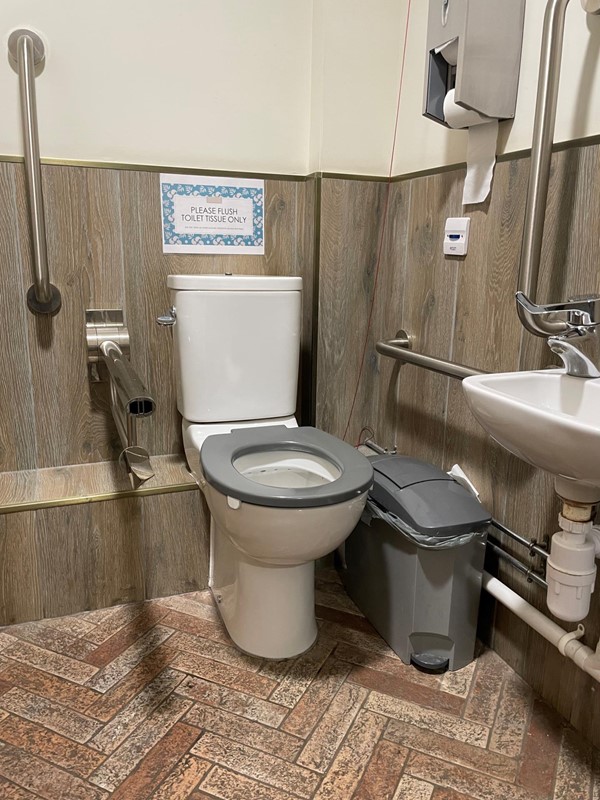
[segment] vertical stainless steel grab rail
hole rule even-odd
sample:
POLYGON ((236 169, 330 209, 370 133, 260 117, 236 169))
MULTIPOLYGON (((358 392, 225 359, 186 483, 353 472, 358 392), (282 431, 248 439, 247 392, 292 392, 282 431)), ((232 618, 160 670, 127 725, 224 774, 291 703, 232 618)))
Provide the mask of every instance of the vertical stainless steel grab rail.
POLYGON ((555 125, 562 55, 566 10, 570 0, 550 0, 546 8, 541 51, 529 183, 518 288, 535 303, 541 255, 555 125))
POLYGON ((19 76, 20 101, 21 105, 25 168, 28 193, 34 268, 34 283, 27 292, 27 306, 32 313, 40 315, 56 315, 61 307, 61 296, 57 287, 50 283, 48 266, 45 223, 40 161, 35 88, 35 67, 45 59, 45 50, 43 42, 39 36, 32 31, 21 29, 12 32, 9 38, 9 53, 11 61, 19 76))
MULTIPOLYGON (((583 336, 592 331, 600 321, 600 299, 595 295, 552 305, 536 305, 538 281, 544 230, 559 87, 566 13, 570 0, 548 0, 545 11, 535 112, 530 174, 518 280, 517 309, 521 323, 529 332, 539 336, 567 335, 572 332, 576 335, 583 336)), ((586 13, 600 14, 600 3, 596 0, 582 0, 581 4, 586 13)))

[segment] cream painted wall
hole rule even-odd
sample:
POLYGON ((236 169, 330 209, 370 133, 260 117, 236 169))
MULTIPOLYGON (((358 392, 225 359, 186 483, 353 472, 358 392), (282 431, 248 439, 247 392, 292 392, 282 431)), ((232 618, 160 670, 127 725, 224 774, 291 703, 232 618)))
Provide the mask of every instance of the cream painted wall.
POLYGON ((313 129, 320 129, 320 135, 313 138, 311 149, 312 159, 322 171, 380 175, 389 174, 406 13, 404 0, 315 0, 315 35, 318 43, 314 50, 313 67, 320 90, 319 100, 321 104, 313 103, 313 129), (315 154, 315 141, 320 148, 315 154))
MULTIPOLYGON (((412 0, 409 43, 407 50, 407 66, 401 104, 401 125, 396 150, 394 173, 399 174, 465 161, 467 134, 460 131, 450 131, 422 117, 423 81, 428 4, 420 0, 412 0)), ((555 141, 564 141, 600 133, 600 17, 587 15, 582 9, 579 0, 573 0, 568 8, 567 16, 555 141)), ((545 0, 526 0, 526 13, 522 62, 517 110, 514 121, 500 124, 499 152, 512 152, 531 147, 533 122, 543 18, 546 4, 545 0)))
MULTIPOLYGON (((408 0, 376 0, 366 3, 355 0, 315 0, 318 41, 312 55, 319 60, 318 70, 313 59, 313 89, 311 161, 324 171, 382 175, 389 173, 408 0), (319 85, 315 102, 315 76, 319 85)), ((399 122, 392 173, 396 175, 461 162, 466 158, 467 134, 460 131, 450 131, 422 116, 428 0, 412 0, 405 71, 401 97, 399 122)), ((578 0, 573 0, 568 10, 556 131, 556 141, 564 141, 600 133, 600 18, 584 14, 578 0)), ((527 0, 522 64, 516 120, 501 124, 498 152, 512 152, 531 147, 533 118, 545 0, 527 0)))
POLYGON ((37 89, 41 150, 43 157, 303 174, 307 171, 310 121, 310 72, 313 0, 228 0, 216 3, 205 0, 105 0, 95 3, 72 0, 2 0, 0 72, 0 155, 22 154, 16 77, 7 60, 7 40, 11 29, 28 26, 42 33, 48 44, 47 65, 36 83, 37 89))
MULTIPOLYGON (((22 152, 17 97, 17 79, 6 58, 7 35, 14 27, 29 26, 42 32, 48 43, 47 66, 37 81, 41 150, 44 157, 247 171, 305 173, 315 171, 384 175, 389 174, 407 4, 407 0, 231 0, 217 4, 201 0, 127 0, 104 0, 96 5, 75 0, 3 0, 3 55, 0 59, 0 154, 17 155, 22 152)), ((428 0, 413 0, 393 175, 463 161, 466 153, 466 134, 446 130, 421 116, 428 0)), ((565 140, 600 133, 600 17, 587 17, 576 0, 569 6, 556 139, 565 140)), ((509 152, 530 147, 544 0, 527 0, 525 43, 516 121, 501 125, 499 152, 509 152)))

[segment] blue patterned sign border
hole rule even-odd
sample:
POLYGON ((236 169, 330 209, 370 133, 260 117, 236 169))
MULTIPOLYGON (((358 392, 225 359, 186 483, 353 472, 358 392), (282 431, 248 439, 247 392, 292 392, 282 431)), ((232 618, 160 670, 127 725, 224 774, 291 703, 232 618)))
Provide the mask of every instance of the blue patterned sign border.
POLYGON ((163 222, 163 245, 175 246, 180 245, 188 246, 231 247, 250 248, 263 246, 264 234, 264 190, 260 188, 182 183, 161 183, 161 187, 163 222), (175 196, 239 198, 252 199, 253 203, 253 217, 254 235, 246 236, 219 234, 215 235, 187 234, 180 234, 175 231, 175 223, 174 200, 175 196))

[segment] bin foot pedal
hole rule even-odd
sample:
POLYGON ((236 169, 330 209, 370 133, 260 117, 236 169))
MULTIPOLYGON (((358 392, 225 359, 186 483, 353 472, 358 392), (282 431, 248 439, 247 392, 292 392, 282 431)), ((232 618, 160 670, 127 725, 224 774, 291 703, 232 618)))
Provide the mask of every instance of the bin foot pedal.
POLYGON ((415 654, 413 653, 410 658, 410 662, 414 667, 423 672, 433 674, 438 674, 445 673, 449 668, 449 659, 442 656, 426 653, 415 654))

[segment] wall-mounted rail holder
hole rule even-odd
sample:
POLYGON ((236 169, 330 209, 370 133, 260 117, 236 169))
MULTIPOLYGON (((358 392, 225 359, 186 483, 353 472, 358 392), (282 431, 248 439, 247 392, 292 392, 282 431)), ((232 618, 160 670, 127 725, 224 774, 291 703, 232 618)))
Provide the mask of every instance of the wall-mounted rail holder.
POLYGON ((42 187, 35 85, 35 75, 43 69, 45 58, 45 48, 41 37, 35 32, 25 29, 16 29, 11 32, 8 41, 9 62, 18 75, 21 107, 25 170, 30 220, 34 274, 34 283, 28 290, 26 299, 29 310, 36 315, 52 316, 58 313, 61 307, 61 293, 50 281, 48 265, 44 208, 42 187))
POLYGON ((444 102, 447 94, 453 90, 455 104, 491 118, 508 119, 515 116, 524 23, 525 0, 430 0, 427 40, 427 61, 425 81, 424 116, 445 125, 444 102))
POLYGON ((91 381, 101 381, 98 364, 103 364, 107 367, 110 386, 111 410, 123 449, 120 457, 124 462, 133 487, 136 488, 154 475, 148 452, 138 444, 137 418, 153 415, 155 408, 155 402, 135 372, 127 356, 129 352, 129 334, 124 322, 124 315, 122 309, 87 309, 86 314, 86 336, 91 381))

